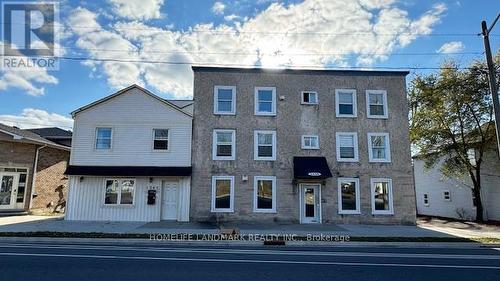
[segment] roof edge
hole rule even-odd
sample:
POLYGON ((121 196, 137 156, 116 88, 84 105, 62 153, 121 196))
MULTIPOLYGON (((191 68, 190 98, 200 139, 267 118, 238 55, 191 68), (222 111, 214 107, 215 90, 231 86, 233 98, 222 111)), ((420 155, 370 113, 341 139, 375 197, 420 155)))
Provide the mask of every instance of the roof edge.
POLYGON ((408 70, 389 70, 391 69, 383 70, 357 69, 320 69, 292 68, 266 68, 252 67, 248 68, 238 67, 227 67, 205 66, 194 66, 193 64, 192 68, 193 72, 232 72, 255 73, 266 73, 289 74, 303 74, 312 73, 335 74, 367 74, 382 75, 405 76, 411 72, 408 70))

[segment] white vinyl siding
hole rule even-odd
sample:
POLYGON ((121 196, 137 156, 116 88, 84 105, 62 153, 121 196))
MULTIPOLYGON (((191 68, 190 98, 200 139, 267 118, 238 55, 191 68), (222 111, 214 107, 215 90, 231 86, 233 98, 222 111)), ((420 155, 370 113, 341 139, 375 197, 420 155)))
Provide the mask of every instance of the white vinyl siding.
POLYGON ((336 132, 336 155, 337 161, 342 162, 355 162, 359 161, 358 142, 357 133, 353 132, 336 132))
POLYGON ((212 150, 213 160, 235 160, 236 148, 236 137, 235 130, 226 130, 218 129, 213 131, 213 146, 212 150))
POLYGON ((391 162, 390 141, 388 133, 367 133, 368 146, 369 158, 369 162, 391 162))
POLYGON ((236 86, 214 86, 214 114, 221 115, 236 115, 236 86))
POLYGON ((105 166, 191 166, 191 154, 192 118, 165 104, 137 89, 132 89, 127 92, 79 113, 74 118, 73 138, 70 165, 105 166), (169 153, 159 153, 152 148, 153 128, 169 128, 169 153), (95 149, 95 134, 98 127, 112 128, 112 149, 102 150, 95 149))
POLYGON ((384 118, 384 119, 388 118, 387 94, 387 91, 383 90, 366 90, 366 103, 367 117, 370 118, 384 118))
POLYGON ((254 100, 254 115, 272 116, 276 116, 276 87, 255 87, 254 100))
POLYGON ((335 103, 336 117, 357 117, 357 103, 356 90, 352 89, 335 89, 335 103))

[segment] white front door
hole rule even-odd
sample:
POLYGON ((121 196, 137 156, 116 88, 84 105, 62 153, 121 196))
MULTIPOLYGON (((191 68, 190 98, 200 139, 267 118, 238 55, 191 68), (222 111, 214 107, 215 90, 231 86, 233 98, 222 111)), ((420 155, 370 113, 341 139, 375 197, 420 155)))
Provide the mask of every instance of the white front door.
POLYGON ((170 182, 164 181, 163 184, 162 192, 161 196, 162 200, 161 213, 161 220, 177 220, 178 204, 178 182, 170 182))
POLYGON ((301 206, 300 207, 301 223, 321 223, 321 219, 320 215, 321 211, 320 196, 320 184, 302 184, 300 189, 301 191, 300 198, 300 202, 301 206))
POLYGON ((2 172, 0 175, 0 209, 14 209, 16 202, 17 198, 18 178, 18 174, 14 173, 2 172))

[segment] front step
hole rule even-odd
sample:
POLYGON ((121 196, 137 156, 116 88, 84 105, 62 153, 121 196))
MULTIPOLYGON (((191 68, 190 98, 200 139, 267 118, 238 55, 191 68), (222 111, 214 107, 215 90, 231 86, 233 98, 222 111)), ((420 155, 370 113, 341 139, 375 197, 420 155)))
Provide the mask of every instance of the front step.
POLYGON ((26 211, 22 210, 11 210, 7 211, 0 211, 0 217, 15 216, 27 215, 30 214, 26 211))

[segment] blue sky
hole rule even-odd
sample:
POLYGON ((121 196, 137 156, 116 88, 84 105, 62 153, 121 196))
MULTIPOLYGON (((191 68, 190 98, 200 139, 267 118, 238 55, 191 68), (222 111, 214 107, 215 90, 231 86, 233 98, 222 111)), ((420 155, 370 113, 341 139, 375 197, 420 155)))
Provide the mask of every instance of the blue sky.
MULTIPOLYGON (((482 37, 462 35, 479 33, 481 20, 492 21, 499 7, 496 1, 486 0, 423 1, 411 0, 308 0, 300 1, 242 0, 236 1, 154 0, 106 0, 102 1, 60 1, 60 55, 68 57, 89 58, 94 61, 60 60, 59 70, 36 73, 28 73, 0 70, 0 122, 25 127, 61 126, 66 128, 71 126, 70 112, 132 83, 137 83, 164 97, 171 98, 190 98, 192 73, 188 65, 146 64, 137 61, 169 61, 199 64, 225 64, 249 66, 283 67, 437 67, 444 59, 452 58, 465 65, 473 59, 482 58, 482 37), (115 59, 123 62, 112 62, 108 59, 115 59)), ((492 50, 498 50, 500 36, 491 36, 492 50)), ((426 73, 431 70, 415 70, 411 73, 426 73)), ((498 25, 494 34, 500 34, 498 25)))

